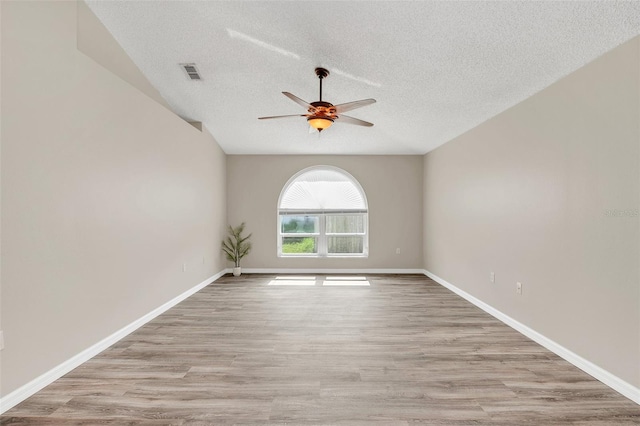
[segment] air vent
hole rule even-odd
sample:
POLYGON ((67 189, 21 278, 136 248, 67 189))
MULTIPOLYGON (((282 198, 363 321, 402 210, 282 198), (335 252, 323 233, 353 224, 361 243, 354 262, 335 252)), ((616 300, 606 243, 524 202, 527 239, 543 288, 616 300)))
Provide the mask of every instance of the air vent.
POLYGON ((193 63, 182 63, 184 64, 180 64, 180 65, 186 73, 190 80, 201 80, 201 78, 198 70, 195 64, 193 63))

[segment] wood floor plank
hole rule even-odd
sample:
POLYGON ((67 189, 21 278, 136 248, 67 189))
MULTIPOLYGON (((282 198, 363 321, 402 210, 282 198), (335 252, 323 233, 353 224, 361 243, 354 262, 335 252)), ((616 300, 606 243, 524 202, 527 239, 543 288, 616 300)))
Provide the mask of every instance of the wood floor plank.
POLYGON ((418 275, 368 275, 369 287, 322 286, 326 275, 316 275, 315 286, 272 286, 275 276, 254 274, 239 277, 225 276, 157 318, 0 417, 1 425, 168 425, 187 426, 228 424, 259 425, 578 425, 591 426, 640 424, 640 407, 426 277, 418 275))

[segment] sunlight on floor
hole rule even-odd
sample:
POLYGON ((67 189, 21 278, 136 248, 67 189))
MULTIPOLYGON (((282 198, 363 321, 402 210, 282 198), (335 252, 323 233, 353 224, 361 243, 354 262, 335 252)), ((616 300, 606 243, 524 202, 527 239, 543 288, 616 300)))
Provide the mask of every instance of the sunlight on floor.
POLYGON ((326 280, 328 281, 323 281, 323 286, 370 286, 369 282, 365 280, 326 280))
POLYGON ((274 279, 277 280, 308 280, 315 281, 317 277, 313 276, 301 276, 287 275, 285 276, 278 276, 274 279))
POLYGON ((329 276, 325 278, 328 281, 367 281, 366 277, 362 276, 329 276))
MULTIPOLYGON (((347 286, 359 287, 370 286, 370 284, 366 277, 362 276, 327 276, 322 282, 322 286, 347 286)), ((292 276, 285 275, 287 276, 278 276, 267 284, 269 286, 316 286, 316 276, 298 276, 290 275, 292 276)))
POLYGON ((269 286, 315 286, 316 280, 316 276, 278 276, 273 280, 268 283, 269 286))

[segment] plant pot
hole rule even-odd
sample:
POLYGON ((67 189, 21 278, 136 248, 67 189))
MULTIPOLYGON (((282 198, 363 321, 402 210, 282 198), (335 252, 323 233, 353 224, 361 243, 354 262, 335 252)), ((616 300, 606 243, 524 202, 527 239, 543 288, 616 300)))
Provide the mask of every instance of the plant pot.
POLYGON ((241 267, 234 267, 233 270, 233 275, 236 276, 236 277, 241 275, 241 267))

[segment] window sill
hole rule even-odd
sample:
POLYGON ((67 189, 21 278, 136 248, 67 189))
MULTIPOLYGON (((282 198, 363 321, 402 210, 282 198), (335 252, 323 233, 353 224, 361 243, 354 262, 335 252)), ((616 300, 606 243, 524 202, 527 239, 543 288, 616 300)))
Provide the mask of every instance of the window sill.
POLYGON ((317 259, 336 258, 368 258, 368 254, 336 254, 328 255, 306 254, 278 254, 278 258, 313 258, 317 259))

